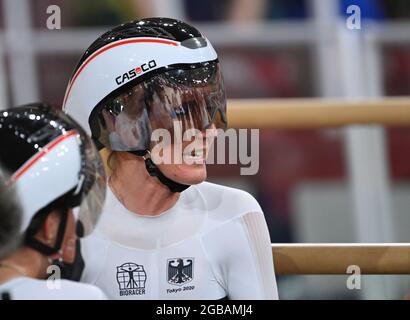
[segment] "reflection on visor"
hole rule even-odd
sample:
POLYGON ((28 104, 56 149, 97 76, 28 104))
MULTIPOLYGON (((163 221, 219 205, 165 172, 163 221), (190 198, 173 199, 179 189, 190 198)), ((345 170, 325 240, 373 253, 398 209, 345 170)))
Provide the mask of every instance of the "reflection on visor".
POLYGON ((222 76, 217 62, 204 63, 200 68, 190 69, 175 69, 167 71, 152 78, 136 85, 127 91, 97 107, 97 114, 89 121, 95 138, 106 147, 118 151, 148 150, 150 146, 151 133, 156 129, 167 129, 173 137, 175 127, 184 132, 189 129, 197 129, 202 131, 214 124, 216 128, 226 128, 226 100, 222 76))
POLYGON ((101 215, 105 197, 106 187, 106 180, 104 168, 99 154, 96 148, 90 139, 87 136, 83 135, 80 137, 83 160, 82 158, 82 168, 78 193, 77 204, 80 207, 76 209, 77 227, 77 236, 81 237, 89 235, 94 229, 101 215))

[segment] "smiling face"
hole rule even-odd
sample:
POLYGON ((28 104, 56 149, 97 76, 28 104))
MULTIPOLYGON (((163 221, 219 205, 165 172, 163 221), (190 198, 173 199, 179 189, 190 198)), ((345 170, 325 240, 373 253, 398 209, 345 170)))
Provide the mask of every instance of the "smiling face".
MULTIPOLYGON (((103 104, 97 108, 101 114, 95 118, 98 125, 95 137, 109 149, 120 153, 119 162, 129 160, 122 152, 130 151, 142 154, 149 150, 152 161, 165 177, 179 183, 188 185, 197 184, 205 180, 207 176, 206 165, 206 158, 218 131, 226 129, 226 100, 222 77, 218 63, 214 62, 208 62, 196 68, 173 69, 157 75, 138 84, 103 104)), ((136 168, 141 165, 140 161, 135 161, 136 168)), ((132 167, 132 162, 126 166, 132 167)))
POLYGON ((203 182, 207 178, 206 159, 211 148, 217 133, 215 126, 213 125, 209 129, 202 131, 187 141, 180 143, 174 143, 166 145, 161 148, 153 148, 151 154, 151 158, 157 165, 160 171, 168 178, 182 184, 191 185, 203 182))

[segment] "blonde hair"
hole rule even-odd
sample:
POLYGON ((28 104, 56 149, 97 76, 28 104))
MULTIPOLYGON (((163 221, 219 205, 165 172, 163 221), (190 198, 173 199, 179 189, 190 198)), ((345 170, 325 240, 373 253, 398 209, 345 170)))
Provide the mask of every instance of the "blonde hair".
POLYGON ((104 148, 99 151, 99 152, 103 162, 105 171, 108 178, 111 176, 116 167, 116 151, 106 148, 104 148))

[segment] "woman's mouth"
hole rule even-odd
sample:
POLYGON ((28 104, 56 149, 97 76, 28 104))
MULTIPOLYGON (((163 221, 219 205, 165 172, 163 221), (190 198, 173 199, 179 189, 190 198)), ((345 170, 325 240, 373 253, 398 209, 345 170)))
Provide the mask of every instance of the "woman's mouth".
POLYGON ((205 163, 205 157, 206 153, 204 149, 195 149, 189 152, 184 152, 183 154, 184 162, 188 163, 189 164, 201 164, 205 163))

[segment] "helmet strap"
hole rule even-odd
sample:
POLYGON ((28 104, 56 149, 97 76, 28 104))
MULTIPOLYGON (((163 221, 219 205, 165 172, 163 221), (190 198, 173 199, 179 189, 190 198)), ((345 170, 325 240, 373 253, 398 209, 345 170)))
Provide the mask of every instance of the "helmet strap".
POLYGON ((146 169, 150 176, 155 177, 157 177, 160 182, 164 185, 167 186, 170 191, 174 193, 179 193, 185 190, 191 186, 189 185, 181 184, 166 177, 159 169, 152 160, 150 156, 150 154, 148 150, 144 150, 146 151, 128 151, 131 153, 138 156, 142 156, 145 162, 145 165, 146 169))
POLYGON ((45 220, 48 214, 45 214, 43 218, 38 221, 34 226, 30 226, 28 230, 26 231, 25 236, 25 244, 35 250, 41 253, 46 256, 50 256, 51 255, 59 252, 61 248, 65 233, 68 217, 68 208, 65 208, 62 214, 61 220, 58 229, 56 241, 54 247, 48 246, 38 240, 34 237, 39 228, 45 220))

